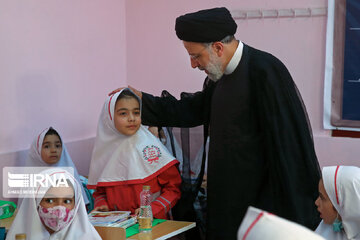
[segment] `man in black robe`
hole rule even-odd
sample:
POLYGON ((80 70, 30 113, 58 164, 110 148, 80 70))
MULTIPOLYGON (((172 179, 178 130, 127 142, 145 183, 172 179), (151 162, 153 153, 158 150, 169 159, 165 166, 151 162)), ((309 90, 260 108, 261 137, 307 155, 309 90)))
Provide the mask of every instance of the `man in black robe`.
POLYGON ((210 141, 207 176, 208 180, 207 239, 236 239, 236 233, 249 205, 263 209, 313 229, 317 226, 320 220, 314 204, 318 194, 317 188, 320 176, 319 167, 314 148, 311 130, 303 102, 289 72, 282 62, 270 54, 253 48, 234 38, 237 26, 230 13, 226 8, 215 8, 187 14, 177 18, 175 28, 177 36, 181 39, 190 57, 192 67, 204 71, 207 75, 203 90, 177 100, 173 97, 157 97, 135 90, 142 98, 142 118, 144 124, 155 126, 190 127, 204 125, 205 134, 210 129, 210 141))

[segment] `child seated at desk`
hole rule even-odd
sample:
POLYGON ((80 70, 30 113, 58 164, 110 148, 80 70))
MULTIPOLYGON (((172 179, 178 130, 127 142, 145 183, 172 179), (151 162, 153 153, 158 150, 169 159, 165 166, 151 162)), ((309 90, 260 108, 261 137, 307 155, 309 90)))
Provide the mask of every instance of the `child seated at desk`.
POLYGON ((320 217, 323 219, 316 230, 316 232, 328 240, 337 240, 360 239, 360 168, 352 166, 332 166, 330 167, 324 167, 322 171, 322 178, 319 182, 319 196, 315 203, 320 213, 320 217))
POLYGON ((171 155, 159 140, 148 131, 145 127, 141 125, 141 100, 132 92, 127 88, 108 97, 103 107, 99 120, 95 145, 90 166, 88 188, 97 189, 94 193, 95 203, 95 210, 104 211, 126 210, 135 213, 140 208, 140 194, 143 185, 149 185, 153 195, 152 210, 154 218, 168 219, 171 209, 179 199, 181 194, 180 190, 181 178, 178 170, 176 166, 179 162, 171 155))
MULTIPOLYGON (((54 128, 50 127, 42 131, 33 141, 29 151, 28 157, 25 163, 25 166, 30 167, 72 167, 74 170, 74 175, 77 181, 81 183, 79 175, 73 162, 68 152, 66 147, 61 138, 58 132, 54 128)), ((81 189, 85 204, 90 203, 85 190, 81 185, 81 189)))
POLYGON ((86 240, 96 240, 101 239, 94 227, 89 222, 81 190, 81 186, 73 176, 66 171, 59 168, 53 168, 40 173, 50 175, 58 183, 56 187, 49 184, 44 184, 34 188, 35 193, 29 198, 24 198, 13 223, 7 235, 6 239, 11 240, 15 239, 16 234, 26 233, 26 239, 35 240, 50 239, 56 239, 63 240, 67 239, 86 240))

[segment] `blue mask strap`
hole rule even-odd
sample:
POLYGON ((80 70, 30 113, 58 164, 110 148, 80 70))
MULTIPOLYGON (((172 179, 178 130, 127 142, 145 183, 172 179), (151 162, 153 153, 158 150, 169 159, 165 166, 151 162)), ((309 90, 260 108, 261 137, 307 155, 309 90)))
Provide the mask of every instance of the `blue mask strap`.
POLYGON ((339 220, 338 215, 337 216, 335 220, 332 225, 333 227, 333 231, 336 232, 341 232, 343 229, 342 221, 339 220))

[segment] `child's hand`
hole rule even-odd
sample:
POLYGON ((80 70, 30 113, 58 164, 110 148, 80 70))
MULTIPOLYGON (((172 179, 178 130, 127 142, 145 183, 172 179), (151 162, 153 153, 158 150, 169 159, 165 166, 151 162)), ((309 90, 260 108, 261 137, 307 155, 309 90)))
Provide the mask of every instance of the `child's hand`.
POLYGON ((140 208, 136 209, 135 210, 134 212, 136 216, 138 216, 140 212, 140 208))
POLYGON ((107 205, 101 205, 103 206, 99 206, 93 209, 95 210, 92 211, 100 211, 105 212, 109 211, 109 209, 107 205))
POLYGON ((149 125, 148 129, 155 137, 159 138, 159 136, 158 127, 150 126, 149 125))
POLYGON ((207 176, 208 175, 204 174, 203 179, 201 186, 202 188, 207 189, 207 176))

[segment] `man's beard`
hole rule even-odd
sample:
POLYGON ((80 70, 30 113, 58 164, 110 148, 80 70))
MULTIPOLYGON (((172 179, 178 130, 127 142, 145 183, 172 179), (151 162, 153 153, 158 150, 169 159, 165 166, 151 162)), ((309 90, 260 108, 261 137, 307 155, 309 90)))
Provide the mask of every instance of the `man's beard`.
POLYGON ((222 66, 220 58, 217 57, 215 53, 211 52, 210 51, 209 58, 209 62, 205 68, 204 69, 208 72, 207 74, 210 80, 211 80, 215 82, 219 80, 223 75, 222 66))

